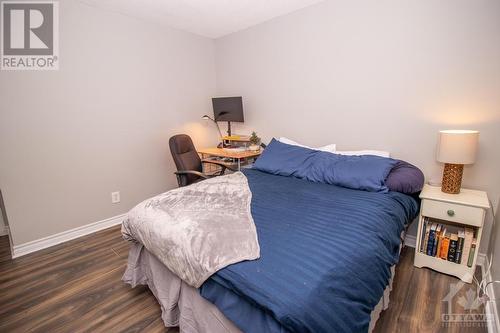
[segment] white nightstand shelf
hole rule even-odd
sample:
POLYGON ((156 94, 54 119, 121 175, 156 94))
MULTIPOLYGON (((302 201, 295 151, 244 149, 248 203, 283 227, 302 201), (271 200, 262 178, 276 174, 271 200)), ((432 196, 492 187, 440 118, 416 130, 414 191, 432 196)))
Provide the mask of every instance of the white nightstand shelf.
POLYGON ((441 192, 440 187, 425 185, 420 195, 422 200, 418 227, 417 240, 415 250, 414 266, 419 267, 427 267, 437 271, 455 276, 470 284, 475 271, 477 256, 479 251, 485 214, 490 207, 486 192, 464 189, 458 194, 449 194, 441 192), (421 243, 424 239, 425 233, 423 229, 424 219, 431 222, 438 223, 451 228, 460 229, 467 228, 473 230, 476 241, 476 246, 471 267, 467 265, 467 258, 462 258, 461 263, 457 263, 439 258, 439 248, 437 249, 438 257, 432 256, 426 254, 427 248, 421 252, 421 243))

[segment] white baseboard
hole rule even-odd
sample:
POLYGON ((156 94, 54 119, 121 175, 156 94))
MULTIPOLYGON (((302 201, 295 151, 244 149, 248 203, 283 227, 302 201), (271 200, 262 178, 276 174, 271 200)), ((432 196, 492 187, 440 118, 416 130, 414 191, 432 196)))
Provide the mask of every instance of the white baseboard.
POLYGON ((4 236, 9 234, 9 227, 5 225, 0 225, 0 236, 4 236))
POLYGON ((65 242, 111 227, 122 223, 122 222, 126 214, 122 214, 107 219, 96 222, 72 229, 33 241, 18 245, 14 245, 12 257, 15 258, 65 242))
MULTIPOLYGON (((486 287, 486 292, 489 297, 492 301, 486 302, 485 312, 492 315, 493 317, 491 321, 488 321, 488 333, 500 333, 500 321, 494 288, 494 284, 489 284, 487 288, 486 287)), ((483 278, 485 278, 487 283, 491 282, 492 280, 491 274, 485 275, 487 268, 489 265, 489 260, 487 256, 483 254, 478 254, 478 262, 479 262, 479 255, 483 255, 481 267, 483 278)))

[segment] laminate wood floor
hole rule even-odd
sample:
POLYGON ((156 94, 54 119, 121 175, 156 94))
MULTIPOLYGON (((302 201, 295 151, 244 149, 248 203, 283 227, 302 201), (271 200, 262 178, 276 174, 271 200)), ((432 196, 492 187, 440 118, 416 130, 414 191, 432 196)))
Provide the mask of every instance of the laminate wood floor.
MULTIPOLYGON (((119 227, 114 227, 16 259, 10 259, 8 237, 0 237, 0 332, 178 332, 177 328, 165 329, 161 320, 160 308, 154 297, 146 287, 137 287, 132 289, 120 280, 125 268, 129 244, 121 238, 119 227)), ((448 292, 449 284, 458 282, 458 279, 426 269, 413 268, 413 248, 403 249, 401 262, 398 266, 389 308, 383 313, 376 326, 375 332, 486 332, 486 328, 443 327, 440 318, 445 305, 441 300, 448 292)), ((473 285, 468 285, 455 296, 454 304, 462 296, 466 296, 466 290, 473 285)), ((481 307, 478 311, 484 311, 481 307)))
MULTIPOLYGON (((374 332, 380 333, 385 332, 447 332, 451 333, 460 332, 471 332, 476 333, 488 332, 484 322, 474 327, 467 327, 458 323, 443 326, 442 317, 448 310, 448 302, 442 302, 450 291, 450 285, 461 281, 457 278, 425 268, 417 268, 413 266, 414 254, 414 248, 405 247, 402 251, 400 262, 396 267, 396 271, 388 309, 382 313, 376 325, 374 332)), ((485 313, 483 304, 474 310, 465 310, 460 304, 467 299, 467 294, 471 295, 471 290, 476 296, 476 283, 464 285, 453 298, 451 304, 452 313, 485 313)), ((476 278, 480 280, 481 276, 480 268, 476 267, 476 278)))

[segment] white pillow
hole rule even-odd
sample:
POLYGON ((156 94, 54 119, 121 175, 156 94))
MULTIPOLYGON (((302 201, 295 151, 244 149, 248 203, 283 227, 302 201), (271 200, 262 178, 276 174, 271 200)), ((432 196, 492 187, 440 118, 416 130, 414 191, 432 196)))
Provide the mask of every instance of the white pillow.
POLYGON ((315 148, 304 145, 296 142, 292 140, 285 137, 281 137, 277 140, 285 144, 287 144, 301 147, 316 150, 334 153, 336 152, 336 144, 331 144, 324 146, 315 148))
POLYGON ((390 153, 386 151, 368 150, 359 150, 357 151, 335 151, 336 154, 352 156, 368 155, 372 155, 389 158, 390 157, 390 153))

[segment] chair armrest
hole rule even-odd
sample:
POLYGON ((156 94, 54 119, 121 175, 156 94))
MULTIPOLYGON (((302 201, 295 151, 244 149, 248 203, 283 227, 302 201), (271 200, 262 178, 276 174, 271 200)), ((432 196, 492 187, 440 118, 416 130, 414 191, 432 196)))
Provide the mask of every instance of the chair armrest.
POLYGON ((174 172, 176 175, 180 175, 193 174, 201 177, 205 179, 207 179, 210 177, 205 174, 198 171, 190 170, 181 170, 174 172))
POLYGON ((220 166, 224 169, 228 169, 234 172, 237 171, 237 170, 230 167, 225 163, 223 162, 211 160, 202 160, 202 163, 207 163, 216 165, 220 166))

